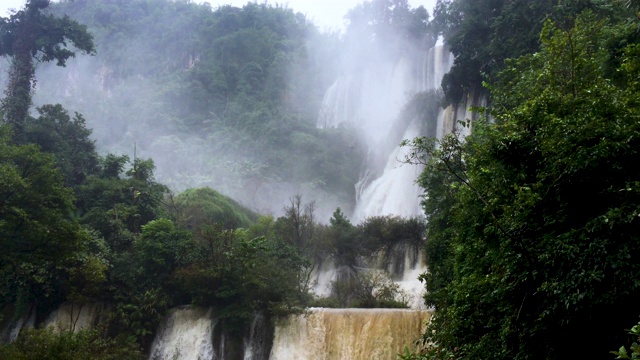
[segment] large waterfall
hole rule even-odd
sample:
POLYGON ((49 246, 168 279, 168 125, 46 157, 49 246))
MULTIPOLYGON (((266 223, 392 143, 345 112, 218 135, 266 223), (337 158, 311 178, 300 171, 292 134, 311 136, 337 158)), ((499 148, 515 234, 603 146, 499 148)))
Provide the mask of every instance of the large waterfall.
POLYGON ((429 311, 417 310, 385 309, 331 309, 313 308, 300 315, 291 315, 278 321, 273 334, 268 328, 260 325, 261 317, 256 317, 257 322, 252 325, 251 336, 245 337, 240 347, 232 351, 223 347, 230 342, 224 340, 224 335, 215 335, 217 322, 211 309, 184 307, 173 309, 157 334, 148 360, 227 360, 232 359, 255 360, 320 360, 347 359, 352 360, 393 359, 407 346, 412 347, 414 342, 420 338, 431 315, 429 311), (272 346, 265 346, 263 335, 271 335, 272 346))
MULTIPOLYGON (((421 296, 425 286, 416 279, 426 270, 423 251, 407 244, 401 244, 371 259, 363 259, 359 266, 386 270, 409 296, 408 302, 413 310, 382 309, 308 309, 304 314, 292 315, 278 321, 272 332, 264 325, 252 324, 249 335, 244 336, 239 350, 232 355, 225 348, 224 334, 215 336, 216 319, 211 310, 184 308, 174 310, 158 333, 149 360, 172 359, 226 359, 285 360, 395 359, 405 346, 410 346, 420 338, 431 315, 424 307, 421 296)), ((452 64, 453 58, 444 47, 435 47, 423 56, 402 56, 393 63, 388 61, 374 62, 369 66, 341 76, 326 92, 318 122, 319 127, 335 127, 345 124, 359 128, 369 147, 369 161, 363 167, 361 180, 356 184, 358 197, 353 219, 359 221, 371 216, 384 215, 416 216, 421 214, 419 203, 421 191, 414 182, 421 169, 398 163, 406 151, 398 146, 401 140, 421 136, 440 137, 454 130, 456 116, 466 115, 455 109, 440 110, 430 119, 426 119, 431 125, 423 124, 424 117, 416 117, 406 121, 399 117, 406 102, 418 92, 438 90, 442 77, 452 64), (434 129, 429 133, 424 133, 427 128, 434 129)), ((315 294, 322 296, 329 295, 331 281, 335 280, 337 270, 334 262, 327 258, 316 271, 315 294)))
MULTIPOLYGON (((425 286, 416 279, 426 270, 423 250, 411 244, 398 244, 354 265, 359 269, 385 270, 409 297, 406 301, 412 309, 334 309, 314 308, 278 320, 274 327, 262 314, 257 314, 251 326, 240 334, 231 334, 225 331, 213 309, 185 306, 172 309, 158 330, 149 354, 149 360, 219 360, 336 359, 395 359, 397 354, 420 338, 432 313, 424 308, 421 296, 425 286)), ((350 219, 358 223, 370 216, 395 215, 406 217, 421 215, 420 200, 421 190, 415 183, 421 168, 399 163, 407 150, 399 147, 400 140, 421 136, 442 137, 456 128, 456 119, 470 117, 465 103, 461 107, 436 110, 428 117, 417 114, 408 118, 401 116, 407 103, 423 92, 436 97, 442 78, 453 62, 453 56, 441 45, 429 50, 410 49, 396 56, 371 56, 370 61, 345 69, 340 77, 327 89, 318 120, 318 127, 351 126, 358 130, 361 138, 368 148, 367 162, 362 166, 360 179, 356 185, 356 205, 350 219)), ((62 328, 81 329, 89 327, 96 322, 99 306, 76 307, 66 304, 51 315, 47 323, 62 328)), ((332 259, 326 259, 316 270, 315 294, 329 296, 331 282, 335 280, 338 268, 332 259)), ((2 327, 2 337, 12 341, 22 327, 33 326, 34 316, 28 315, 2 327)), ((468 103, 478 103, 477 99, 469 98, 468 103)))
POLYGON ((422 136, 441 136, 453 130, 453 121, 443 124, 447 118, 443 109, 431 118, 417 117, 408 121, 400 116, 403 107, 411 97, 418 93, 428 91, 437 91, 444 75, 452 65, 453 57, 444 46, 436 46, 424 54, 415 49, 397 58, 382 57, 381 59, 371 58, 369 63, 365 63, 342 76, 326 91, 318 121, 318 127, 336 127, 344 124, 355 127, 368 147, 370 155, 367 162, 363 167, 360 181, 355 185, 357 192, 356 205, 352 220, 359 222, 370 216, 387 215, 416 216, 421 214, 419 199, 421 192, 415 181, 421 169, 414 166, 403 165, 399 162, 407 151, 398 146, 401 140, 422 136), (422 130, 429 126, 425 122, 436 123, 437 133, 427 134, 422 130))
MULTIPOLYGON (((415 49, 405 49, 403 54, 395 57, 376 52, 357 67, 346 66, 342 74, 326 92, 318 121, 318 127, 350 126, 356 128, 367 147, 369 155, 362 169, 360 181, 354 185, 356 189, 356 206, 351 218, 358 224, 368 217, 389 215, 405 217, 421 216, 420 200, 422 191, 415 182, 422 168, 400 163, 409 150, 398 145, 404 139, 412 139, 419 136, 441 137, 452 132, 457 125, 455 121, 456 117, 468 115, 463 111, 453 108, 441 109, 438 105, 438 92, 443 76, 452 67, 453 55, 443 46, 436 46, 426 51, 415 49), (427 94, 417 100, 434 104, 434 108, 406 114, 407 103, 416 95, 427 94)), ((366 261, 356 266, 386 270, 400 286, 409 305, 414 309, 424 309, 422 298, 425 286, 418 281, 418 275, 426 271, 424 254, 403 243, 393 249, 385 249, 390 253, 379 257, 390 259, 386 264, 374 261, 366 261)), ((325 260, 315 273, 315 294, 326 296, 331 282, 336 280, 339 270, 332 266, 331 260, 325 260)))

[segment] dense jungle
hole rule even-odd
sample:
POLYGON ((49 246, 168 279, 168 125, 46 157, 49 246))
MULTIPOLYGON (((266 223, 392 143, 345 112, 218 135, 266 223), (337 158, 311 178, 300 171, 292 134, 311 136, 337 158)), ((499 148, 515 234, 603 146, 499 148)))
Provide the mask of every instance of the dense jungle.
POLYGON ((307 313, 310 308, 406 309, 414 306, 400 283, 401 274, 420 268, 421 308, 433 314, 420 338, 407 341, 405 350, 391 351, 399 359, 491 359, 640 358, 640 169, 640 1, 631 0, 438 0, 433 11, 398 0, 368 0, 347 12, 345 30, 325 33, 291 5, 250 2, 241 7, 176 0, 27 0, 25 6, 0 19, 0 81, 4 89, 0 108, 0 359, 161 359, 155 342, 175 308, 211 309, 220 328, 208 336, 224 346, 209 358, 268 359, 280 319, 307 313), (243 349, 243 339, 254 336, 256 319, 264 322, 266 338, 260 351, 243 349), (75 313, 99 303, 101 320, 89 328, 81 328, 75 313), (46 326, 48 316, 63 305, 72 307, 66 329, 46 326), (374 179, 401 168, 388 182, 417 191, 399 192, 374 179), (433 56, 449 66, 433 65, 440 77, 421 72, 433 56), (376 203, 375 188, 395 200, 393 208, 376 203), (319 292, 322 268, 337 273, 319 292))

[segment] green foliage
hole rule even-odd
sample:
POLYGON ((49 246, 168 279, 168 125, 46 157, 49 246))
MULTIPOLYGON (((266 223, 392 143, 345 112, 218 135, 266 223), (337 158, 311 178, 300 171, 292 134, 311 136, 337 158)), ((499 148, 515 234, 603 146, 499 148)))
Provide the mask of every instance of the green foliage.
POLYGON ((631 328, 628 332, 629 335, 633 335, 636 340, 630 347, 628 352, 625 346, 620 347, 619 351, 612 351, 611 353, 617 356, 616 359, 634 359, 632 360, 640 359, 640 323, 631 328), (631 357, 628 356, 631 355, 631 357))
POLYGON ((158 219, 151 221, 142 227, 142 231, 139 238, 135 242, 134 247, 138 254, 139 259, 146 275, 151 281, 160 283, 164 280, 178 268, 184 266, 190 262, 190 249, 194 244, 192 240, 192 236, 187 231, 176 229, 173 223, 167 219, 158 219))
POLYGON ((72 265, 89 240, 89 236, 72 216, 74 212, 72 191, 64 186, 62 176, 51 156, 40 152, 35 145, 12 145, 5 125, 0 130, 0 200, 0 246, 3 250, 0 256, 0 272, 3 278, 0 303, 8 303, 18 300, 25 303, 37 297, 45 298, 57 295, 66 268, 72 265))
POLYGON ((337 208, 330 219, 330 225, 327 236, 331 239, 330 245, 333 250, 333 256, 339 266, 356 264, 356 259, 360 252, 358 237, 357 227, 353 226, 349 220, 346 217, 340 208, 337 208))
POLYGON ((427 225, 424 219, 418 217, 404 218, 389 215, 383 216, 369 217, 359 226, 362 230, 365 243, 364 246, 373 251, 385 248, 389 249, 398 244, 404 244, 419 247, 423 244, 426 234, 427 225))
POLYGON ((623 43, 636 28, 624 22, 612 25, 587 12, 575 20, 573 29, 563 30, 549 20, 542 31, 540 52, 510 61, 491 88, 492 96, 491 121, 474 122, 474 133, 463 143, 457 133, 446 138, 437 146, 424 139, 415 139, 410 161, 428 164, 419 181, 429 194, 424 203, 429 222, 428 243, 430 273, 425 276, 430 293, 427 297, 428 304, 436 307, 437 312, 425 337, 428 358, 492 358, 497 359, 586 358, 605 353, 620 341, 615 329, 622 328, 621 319, 608 316, 613 312, 637 315, 636 299, 640 291, 640 268, 634 260, 640 253, 638 209, 640 202, 636 164, 640 158, 639 117, 637 94, 638 58, 637 45, 624 45, 622 50, 609 52, 610 44, 623 43), (586 348, 573 346, 569 339, 576 337, 589 344, 586 348), (621 64, 613 75, 610 65, 621 64))
POLYGON ((141 350, 131 343, 125 343, 103 338, 97 330, 83 330, 76 333, 65 331, 57 334, 50 328, 43 329, 30 329, 21 332, 15 343, 0 345, 0 358, 16 360, 39 360, 43 359, 68 360, 138 360, 144 358, 141 350))
POLYGON ((264 311, 270 316, 290 313, 300 306, 302 301, 306 299, 306 289, 300 287, 299 275, 306 262, 296 252, 294 248, 276 240, 264 238, 248 238, 242 230, 225 230, 220 227, 209 226, 202 229, 199 241, 198 257, 192 264, 177 271, 174 277, 174 286, 190 297, 195 304, 205 306, 213 306, 217 308, 216 313, 228 330, 239 331, 251 321, 256 311, 264 311))
POLYGON ((83 185, 79 187, 77 207, 83 223, 98 231, 107 241, 114 251, 121 252, 132 244, 134 235, 140 233, 141 227, 150 221, 156 219, 163 212, 162 203, 168 190, 165 186, 154 181, 153 173, 154 165, 152 160, 146 160, 136 159, 129 164, 129 159, 126 155, 120 156, 108 155, 102 161, 96 175, 90 176, 83 185), (132 167, 128 170, 124 171, 127 164, 132 167))
POLYGON ((617 2, 582 0, 578 1, 568 0, 518 1, 490 0, 439 0, 435 11, 434 30, 445 36, 445 41, 456 58, 452 69, 444 78, 442 83, 447 103, 458 104, 463 100, 463 96, 486 91, 481 87, 484 80, 495 81, 495 76, 505 68, 506 59, 518 57, 539 50, 541 44, 538 36, 546 19, 553 19, 562 29, 570 29, 575 16, 585 9, 589 9, 597 13, 602 19, 611 18, 620 19, 623 14, 629 14, 622 1, 617 2))
POLYGON ((76 187, 84 183, 87 177, 96 173, 98 168, 99 157, 96 152, 94 142, 89 137, 92 131, 87 129, 85 120, 81 114, 75 113, 73 120, 60 104, 47 105, 37 108, 39 118, 28 117, 25 121, 25 126, 23 138, 24 143, 37 144, 43 152, 54 154, 57 163, 65 177, 65 184, 70 187, 76 187))
POLYGON ((179 223, 191 230, 196 230, 206 224, 219 224, 228 229, 233 229, 250 226, 257 218, 257 214, 241 205, 229 198, 210 188, 201 188, 197 189, 188 189, 176 196, 174 202, 175 215, 179 223))

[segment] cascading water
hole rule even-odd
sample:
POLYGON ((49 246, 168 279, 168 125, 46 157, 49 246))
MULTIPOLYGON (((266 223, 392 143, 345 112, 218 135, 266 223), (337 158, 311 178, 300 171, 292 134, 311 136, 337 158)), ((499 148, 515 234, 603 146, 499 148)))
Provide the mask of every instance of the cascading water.
POLYGON ((154 339, 149 356, 149 360, 233 360, 237 359, 250 360, 267 360, 271 349, 273 330, 266 318, 261 314, 256 314, 246 334, 231 334, 226 331, 212 309, 183 306, 171 310, 170 314, 165 318, 154 339))
MULTIPOLYGON (((401 116, 404 105, 414 95, 423 92, 429 92, 436 97, 443 77, 453 64, 453 55, 443 46, 435 46, 426 52, 415 49, 393 61, 389 59, 374 59, 350 72, 346 71, 326 92, 318 122, 318 127, 335 127, 346 123, 358 129, 369 150, 368 160, 363 169, 360 181, 356 184, 356 204, 352 219, 357 224, 372 216, 388 215, 410 217, 421 215, 420 198, 422 191, 415 182, 422 169, 416 166, 404 165, 400 162, 409 150, 398 146, 401 140, 424 136, 440 138, 452 132, 456 126, 455 117, 461 115, 457 109, 439 109, 429 114, 414 114, 409 120, 401 116)), ((425 286, 418 281, 418 275, 427 271, 423 252, 417 255, 407 246, 401 246, 402 252, 397 249, 392 250, 393 255, 385 254, 384 258, 394 258, 393 263, 406 262, 400 274, 379 263, 370 265, 375 268, 388 270, 408 297, 407 302, 414 309, 424 309, 422 298, 425 286)), ((329 284, 336 279, 338 270, 323 263, 321 268, 316 271, 316 295, 325 296, 329 284)), ((432 103, 437 103, 437 99, 431 99, 432 103)))
POLYGON ((426 322, 430 319, 431 313, 427 311, 415 310, 380 309, 327 309, 317 308, 309 309, 306 315, 292 315, 276 324, 273 348, 269 360, 323 360, 346 359, 354 360, 385 359, 395 359, 405 346, 409 346, 423 334, 426 322))
POLYGON ((163 360, 167 359, 178 360, 212 360, 218 358, 214 358, 213 341, 213 335, 214 321, 211 309, 185 307, 181 307, 172 310, 159 329, 152 345, 149 360, 163 360))
MULTIPOLYGON (((411 95, 421 92, 438 90, 443 77, 452 65, 453 57, 444 46, 436 46, 428 51, 426 56, 402 57, 394 67, 392 79, 368 80, 368 86, 349 90, 341 89, 342 97, 325 96, 324 108, 336 109, 335 119, 332 123, 349 121, 363 132, 365 141, 370 148, 379 148, 387 151, 372 159, 372 163, 365 165, 364 175, 358 185, 358 192, 356 208, 352 217, 354 221, 359 222, 371 216, 392 215, 407 217, 420 215, 419 197, 421 192, 415 181, 421 169, 407 165, 403 166, 399 161, 403 158, 407 150, 400 148, 397 144, 403 139, 412 139, 418 136, 443 136, 453 130, 453 124, 443 124, 445 111, 441 109, 435 119, 425 119, 429 122, 436 122, 438 131, 434 134, 420 133, 425 124, 421 124, 419 119, 414 119, 408 123, 399 116, 403 107, 411 95), (382 134, 388 138, 391 129, 401 127, 401 136, 392 147, 380 147, 381 138, 373 135, 382 134), (359 97, 352 91, 363 93, 359 98, 367 99, 354 109, 343 104, 350 99, 359 97), (377 177, 372 179, 371 175, 379 165, 380 158, 386 162, 382 171, 377 177), (339 106, 328 102, 337 100, 343 103, 339 106), (339 113, 337 109, 348 109, 351 111, 339 113), (384 95, 377 94, 380 88, 384 95), (386 111, 377 111, 382 106, 386 111)), ((351 84, 340 79, 334 84, 351 84)))
MULTIPOLYGON (((419 198, 421 194, 421 190, 415 182, 420 172, 420 168, 413 166, 402 166, 398 161, 405 156, 406 150, 397 146, 389 156, 382 175, 369 183, 366 187, 363 187, 359 195, 353 218, 355 222, 360 223, 370 216, 379 215, 394 215, 404 217, 410 217, 420 214, 419 198)), ((403 135, 403 139, 412 139, 420 135, 418 131, 418 124, 411 124, 403 135)))
MULTIPOLYGON (((357 185, 358 197, 353 219, 359 221, 371 216, 398 215, 407 217, 420 215, 419 198, 421 191, 414 182, 421 169, 399 163, 405 150, 396 145, 402 140, 422 136, 442 137, 454 130, 456 117, 467 116, 457 109, 440 110, 431 120, 417 115, 408 120, 399 118, 404 105, 413 95, 420 92, 438 89, 442 78, 451 65, 453 58, 444 47, 435 47, 423 56, 402 56, 393 61, 385 59, 360 67, 353 73, 346 72, 326 91, 317 127, 336 127, 347 124, 361 130, 362 137, 369 147, 368 163, 364 165, 361 179, 357 185)), ((424 310, 369 309, 309 309, 304 315, 291 315, 277 323, 275 329, 268 330, 265 319, 258 314, 248 333, 238 342, 220 330, 212 310, 184 307, 173 310, 159 331, 151 349, 150 359, 243 359, 247 360, 280 359, 392 359, 408 345, 421 337, 431 312, 424 310), (232 350, 228 347, 240 347, 240 351, 232 350)), ((360 259, 356 267, 385 270, 409 297, 406 302, 414 309, 423 309, 422 296, 425 287, 417 280, 419 274, 425 272, 424 254, 417 245, 399 244, 392 248, 381 251, 372 259, 360 259)), ((326 259, 315 270, 315 294, 322 296, 329 296, 331 283, 340 273, 334 261, 326 259)))

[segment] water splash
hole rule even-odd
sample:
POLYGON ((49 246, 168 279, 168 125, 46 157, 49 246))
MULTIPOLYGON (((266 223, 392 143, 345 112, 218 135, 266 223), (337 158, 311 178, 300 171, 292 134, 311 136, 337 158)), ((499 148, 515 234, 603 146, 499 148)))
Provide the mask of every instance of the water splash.
POLYGON ((162 324, 153 342, 148 360, 165 360, 169 359, 174 360, 206 360, 215 359, 213 345, 213 336, 214 320, 212 314, 212 309, 185 307, 181 307, 173 309, 162 324))

